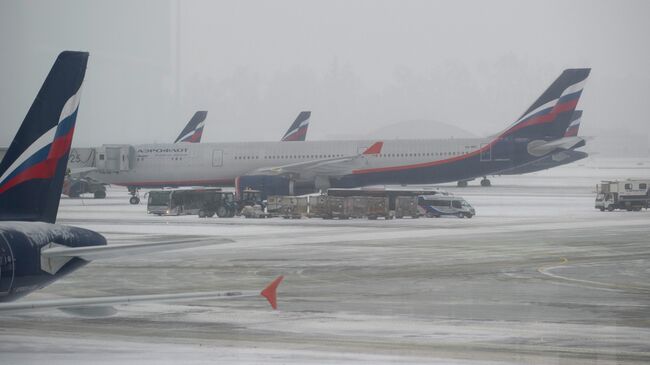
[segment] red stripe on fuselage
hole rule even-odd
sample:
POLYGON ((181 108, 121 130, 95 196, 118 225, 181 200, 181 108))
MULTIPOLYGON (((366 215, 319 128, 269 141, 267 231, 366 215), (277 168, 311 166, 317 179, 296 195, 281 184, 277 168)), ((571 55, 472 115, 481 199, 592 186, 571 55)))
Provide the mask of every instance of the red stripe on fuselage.
POLYGON ((498 140, 496 140, 478 150, 462 155, 446 159, 429 162, 420 163, 408 165, 376 168, 359 170, 355 170, 351 173, 356 174, 361 174, 381 172, 392 171, 397 171, 420 168, 434 166, 458 161, 466 159, 477 155, 481 153, 492 146, 491 145, 498 140))
POLYGON ((221 184, 234 185, 234 179, 214 179, 212 180, 194 180, 164 181, 158 181, 136 182, 116 182, 110 184, 121 186, 148 187, 169 186, 183 186, 206 185, 221 184))

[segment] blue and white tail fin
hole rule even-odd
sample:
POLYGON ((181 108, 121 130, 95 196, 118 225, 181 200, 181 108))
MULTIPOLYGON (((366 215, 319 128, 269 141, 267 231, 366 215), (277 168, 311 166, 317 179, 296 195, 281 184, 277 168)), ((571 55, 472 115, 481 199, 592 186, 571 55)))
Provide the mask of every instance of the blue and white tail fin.
POLYGON ((590 72, 589 68, 565 70, 555 81, 523 114, 513 125, 500 134, 500 137, 517 137, 533 139, 555 139, 563 137, 569 125, 582 93, 585 84, 590 72))
POLYGON ((309 111, 302 111, 298 116, 294 122, 290 127, 280 141, 305 141, 306 136, 308 129, 311 112, 309 111))
POLYGON ((207 111, 197 111, 193 116, 177 138, 174 143, 184 142, 195 143, 200 143, 203 131, 204 123, 207 116, 207 111))
POLYGON ((59 54, 0 165, 0 220, 40 221, 54 223, 57 215, 58 207, 78 110, 82 84, 84 79, 89 53, 66 51, 59 54))
POLYGON ((582 114, 582 110, 576 110, 573 114, 570 121, 569 125, 566 130, 564 136, 565 137, 573 137, 578 135, 582 114))

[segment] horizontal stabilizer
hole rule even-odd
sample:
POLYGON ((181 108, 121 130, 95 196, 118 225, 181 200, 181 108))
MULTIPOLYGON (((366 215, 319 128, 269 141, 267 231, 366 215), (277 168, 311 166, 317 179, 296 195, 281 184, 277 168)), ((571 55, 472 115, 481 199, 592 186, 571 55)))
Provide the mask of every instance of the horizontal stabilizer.
POLYGON ((568 150, 574 148, 581 147, 585 142, 583 138, 575 136, 571 137, 565 137, 548 142, 542 141, 540 140, 531 142, 528 146, 528 151, 531 155, 536 156, 541 156, 551 152, 557 149, 568 150))

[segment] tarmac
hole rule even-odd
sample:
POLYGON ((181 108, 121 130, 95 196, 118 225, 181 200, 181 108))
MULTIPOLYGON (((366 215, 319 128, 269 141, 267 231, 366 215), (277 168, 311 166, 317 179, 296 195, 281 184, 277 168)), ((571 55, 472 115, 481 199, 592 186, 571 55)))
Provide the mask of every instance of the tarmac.
POLYGON ((298 363, 571 364, 650 363, 650 212, 601 212, 594 209, 594 185, 602 178, 650 177, 650 168, 632 163, 628 170, 576 164, 530 175, 492 178, 493 187, 440 187, 464 198, 478 210, 473 219, 446 218, 385 220, 258 219, 147 216, 145 205, 129 206, 126 189, 111 187, 106 200, 62 199, 59 223, 96 229, 114 245, 194 235, 229 237, 234 242, 207 247, 93 262, 64 279, 27 297, 31 300, 43 299, 238 289, 245 290, 261 289, 278 274, 286 277, 279 289, 279 309, 274 312, 262 298, 252 299, 120 305, 115 316, 104 318, 82 318, 51 310, 0 317, 0 363, 135 363, 142 364, 181 363, 298 363))

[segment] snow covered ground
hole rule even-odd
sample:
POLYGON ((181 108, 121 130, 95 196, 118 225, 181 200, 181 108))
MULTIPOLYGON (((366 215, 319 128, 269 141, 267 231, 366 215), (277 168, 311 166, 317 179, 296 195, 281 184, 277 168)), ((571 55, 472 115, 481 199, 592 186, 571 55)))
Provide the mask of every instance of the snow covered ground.
POLYGON ((500 364, 541 363, 569 364, 650 363, 650 212, 599 212, 593 208, 595 184, 604 179, 650 178, 650 160, 592 160, 524 176, 493 177, 491 188, 443 186, 448 190, 467 199, 477 210, 476 218, 326 221, 318 219, 289 220, 277 219, 260 220, 147 216, 145 205, 130 206, 125 189, 111 188, 107 200, 62 200, 58 222, 93 229, 106 235, 111 245, 190 235, 229 237, 235 242, 188 250, 95 262, 43 290, 28 296, 32 299, 166 293, 228 289, 260 289, 279 273, 287 276, 279 291, 279 311, 272 311, 262 299, 220 302, 154 303, 118 306, 118 315, 107 318, 78 318, 54 310, 0 317, 0 363, 120 363, 125 364, 200 363, 369 363, 500 364))

